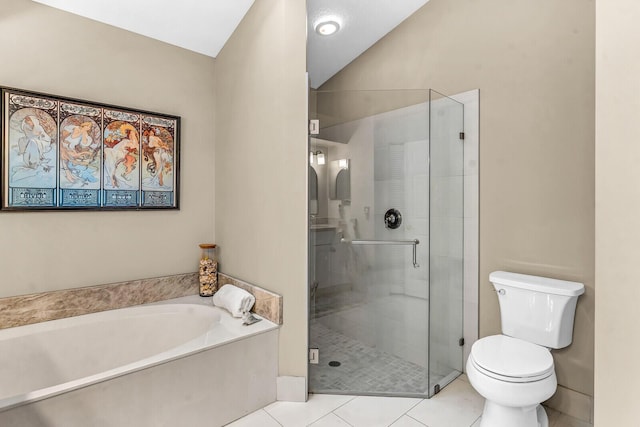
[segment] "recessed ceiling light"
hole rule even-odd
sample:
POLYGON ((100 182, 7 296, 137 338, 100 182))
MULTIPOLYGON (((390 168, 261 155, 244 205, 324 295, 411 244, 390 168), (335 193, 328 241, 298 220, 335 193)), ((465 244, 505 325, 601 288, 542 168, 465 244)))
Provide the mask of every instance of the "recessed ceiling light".
POLYGON ((315 27, 315 31, 320 35, 326 36, 331 35, 337 32, 340 28, 340 24, 336 20, 330 19, 324 19, 326 20, 321 20, 316 23, 315 27))

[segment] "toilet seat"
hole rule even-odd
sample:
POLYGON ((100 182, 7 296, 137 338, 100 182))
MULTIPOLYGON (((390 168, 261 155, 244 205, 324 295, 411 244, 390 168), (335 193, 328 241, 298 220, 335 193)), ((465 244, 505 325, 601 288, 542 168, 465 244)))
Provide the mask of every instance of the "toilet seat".
POLYGON ((521 383, 534 382, 546 379, 554 373, 553 359, 548 349, 523 340, 502 335, 495 335, 479 339, 472 347, 469 360, 480 373, 498 380, 513 383, 521 383))

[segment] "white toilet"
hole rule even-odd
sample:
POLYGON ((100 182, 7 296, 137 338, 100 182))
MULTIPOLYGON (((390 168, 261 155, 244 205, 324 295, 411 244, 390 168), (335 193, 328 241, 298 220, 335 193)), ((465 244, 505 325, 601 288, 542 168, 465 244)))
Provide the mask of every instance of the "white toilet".
POLYGON ((549 350, 563 348, 571 344, 576 304, 579 296, 584 293, 584 285, 580 283, 506 272, 498 271, 490 274, 489 278, 498 294, 503 335, 488 336, 477 341, 473 344, 466 366, 469 381, 476 391, 486 399, 480 427, 548 427, 548 418, 540 403, 551 397, 556 391, 557 383, 552 355, 549 350))

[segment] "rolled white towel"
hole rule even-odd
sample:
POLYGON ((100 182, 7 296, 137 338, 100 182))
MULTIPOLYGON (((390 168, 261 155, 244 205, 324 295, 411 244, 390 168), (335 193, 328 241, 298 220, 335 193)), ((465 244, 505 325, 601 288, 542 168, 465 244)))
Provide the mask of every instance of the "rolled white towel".
POLYGON ((248 292, 231 284, 225 284, 213 295, 213 305, 224 308, 230 312, 235 317, 242 317, 243 313, 251 310, 255 302, 255 297, 248 292))

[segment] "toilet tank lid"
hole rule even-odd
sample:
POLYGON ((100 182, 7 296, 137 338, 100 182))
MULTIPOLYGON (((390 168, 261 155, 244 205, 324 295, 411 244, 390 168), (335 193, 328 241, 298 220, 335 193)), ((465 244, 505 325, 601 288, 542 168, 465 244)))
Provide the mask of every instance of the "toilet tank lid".
POLYGON ((584 284, 578 282, 574 282, 544 277, 501 271, 495 271, 490 274, 489 279, 493 284, 498 285, 509 286, 528 290, 566 296, 578 296, 584 294, 584 284))

